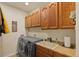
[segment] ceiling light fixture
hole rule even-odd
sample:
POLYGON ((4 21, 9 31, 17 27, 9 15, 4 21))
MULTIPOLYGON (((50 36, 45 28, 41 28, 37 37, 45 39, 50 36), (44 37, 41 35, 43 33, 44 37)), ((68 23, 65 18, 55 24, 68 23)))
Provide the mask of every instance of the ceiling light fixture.
POLYGON ((28 1, 27 3, 26 1, 25 5, 29 5, 28 1))

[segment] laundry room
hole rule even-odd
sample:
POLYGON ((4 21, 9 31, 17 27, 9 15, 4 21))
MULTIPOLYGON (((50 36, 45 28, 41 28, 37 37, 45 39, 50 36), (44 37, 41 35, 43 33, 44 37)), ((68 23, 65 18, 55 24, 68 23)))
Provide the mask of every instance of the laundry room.
POLYGON ((75 2, 0 2, 0 57, 74 57, 79 56, 79 48, 78 44, 79 38, 78 34, 79 32, 79 19, 78 21, 79 17, 79 3, 75 2))

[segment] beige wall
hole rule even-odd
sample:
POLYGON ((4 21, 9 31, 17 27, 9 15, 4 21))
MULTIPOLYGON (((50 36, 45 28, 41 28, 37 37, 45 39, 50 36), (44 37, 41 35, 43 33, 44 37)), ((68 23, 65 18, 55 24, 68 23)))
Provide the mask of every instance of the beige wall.
POLYGON ((0 2, 0 7, 1 7, 3 12, 6 17, 8 24, 9 25, 10 33, 4 34, 2 35, 2 39, 3 43, 2 41, 3 49, 3 56, 9 56, 15 53, 16 53, 17 43, 18 37, 22 34, 26 34, 24 22, 26 13, 16 8, 9 6, 8 6, 4 4, 1 4, 0 2), (11 31, 12 29, 11 25, 12 25, 11 21, 12 23, 12 20, 17 21, 17 26, 18 24, 17 28, 18 26, 17 31, 18 32, 13 32, 11 31))
POLYGON ((76 56, 78 56, 79 58, 79 3, 76 3, 76 56))
MULTIPOLYGON (((41 28, 40 27, 36 28, 31 28, 29 32, 32 33, 35 33, 33 32, 38 33, 39 37, 45 36, 47 35, 41 34, 39 33, 45 33, 49 36, 53 38, 57 38, 59 42, 60 41, 63 42, 65 40, 63 40, 65 36, 70 36, 71 38, 71 43, 74 44, 75 44, 76 39, 75 36, 76 32, 75 34, 75 29, 58 29, 46 30, 41 30, 41 28)), ((29 34, 31 35, 33 34, 29 34)))

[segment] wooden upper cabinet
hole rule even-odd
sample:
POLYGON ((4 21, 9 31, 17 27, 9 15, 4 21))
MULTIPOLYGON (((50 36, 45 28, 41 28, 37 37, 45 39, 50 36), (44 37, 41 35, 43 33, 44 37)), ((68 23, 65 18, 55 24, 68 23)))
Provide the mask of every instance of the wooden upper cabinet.
POLYGON ((32 14, 32 18, 31 16, 32 20, 32 26, 35 27, 40 26, 40 9, 35 10, 32 14))
POLYGON ((27 15, 25 18, 25 27, 28 27, 27 22, 27 15))
POLYGON ((31 26, 31 16, 27 16, 26 18, 25 16, 25 27, 30 28, 31 26))
POLYGON ((48 27, 48 10, 47 6, 42 8, 41 9, 41 28, 43 29, 47 29, 48 27))
POLYGON ((59 21, 58 14, 58 9, 59 11, 58 7, 58 3, 50 3, 48 4, 48 8, 49 12, 48 10, 49 14, 49 19, 48 24, 48 28, 58 28, 58 19, 59 21))
POLYGON ((40 26, 40 9, 37 9, 35 13, 35 18, 36 20, 35 24, 36 26, 40 26))
POLYGON ((67 29, 76 27, 75 26, 75 21, 74 20, 70 18, 70 14, 73 10, 74 12, 76 8, 75 7, 75 2, 53 2, 55 3, 50 3, 46 6, 41 8, 40 10, 40 8, 34 11, 30 17, 25 17, 29 20, 26 20, 26 27, 34 27, 41 26, 42 29, 51 29, 62 28, 67 29))
POLYGON ((35 12, 35 26, 40 26, 40 9, 37 9, 35 12))
POLYGON ((74 11, 75 11, 75 2, 62 2, 60 3, 59 4, 59 22, 60 28, 69 28, 67 29, 72 28, 76 27, 75 26, 75 21, 74 23, 73 19, 69 18, 71 12, 74 11))
POLYGON ((47 29, 48 27, 48 29, 53 28, 58 28, 58 19, 59 21, 58 14, 58 9, 59 11, 58 7, 58 3, 49 3, 47 6, 42 8, 41 11, 41 26, 43 29, 47 29))
POLYGON ((32 23, 32 27, 36 26, 35 25, 35 13, 32 13, 31 17, 32 23))

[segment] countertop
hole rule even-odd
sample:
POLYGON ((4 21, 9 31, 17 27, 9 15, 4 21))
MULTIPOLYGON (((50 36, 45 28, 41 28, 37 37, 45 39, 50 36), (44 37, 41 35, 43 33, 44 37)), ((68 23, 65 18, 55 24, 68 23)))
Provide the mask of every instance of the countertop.
POLYGON ((36 44, 49 49, 55 51, 59 53, 67 56, 74 57, 75 55, 75 51, 76 53, 75 49, 69 48, 67 48, 58 44, 53 42, 54 43, 51 43, 47 41, 43 41, 36 43, 36 44))

